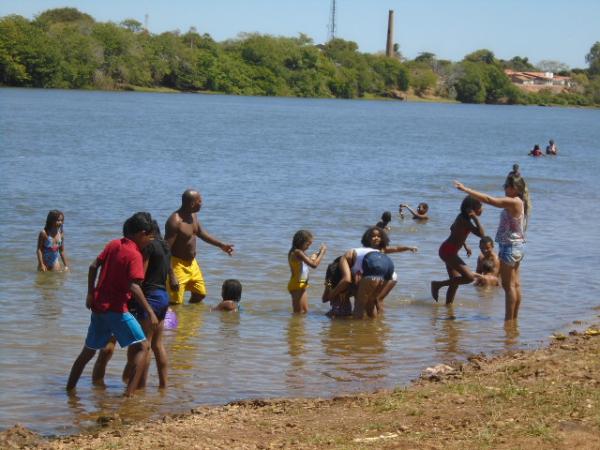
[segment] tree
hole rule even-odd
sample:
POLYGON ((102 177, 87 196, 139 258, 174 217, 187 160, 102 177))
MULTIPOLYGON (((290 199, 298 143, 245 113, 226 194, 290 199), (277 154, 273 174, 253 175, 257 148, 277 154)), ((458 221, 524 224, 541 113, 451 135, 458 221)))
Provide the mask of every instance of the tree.
POLYGON ((536 67, 529 62, 528 57, 515 56, 511 59, 507 61, 502 62, 503 67, 507 69, 511 69, 515 71, 535 71, 536 67))
POLYGON ((549 72, 556 73, 569 70, 569 66, 566 64, 558 61, 550 60, 543 60, 537 63, 537 68, 544 72, 549 72))
POLYGON ((47 10, 36 17, 36 22, 47 25, 56 23, 69 22, 84 22, 93 23, 95 22, 92 16, 81 12, 75 8, 66 7, 64 8, 59 8, 47 10))
POLYGON ((597 41, 591 48, 589 52, 585 57, 586 61, 589 65, 589 75, 600 75, 600 41, 597 41))
POLYGON ((487 64, 496 64, 497 62, 494 54, 492 51, 485 49, 481 49, 473 52, 469 54, 464 57, 464 61, 479 63, 479 62, 487 64))
POLYGON ((461 65, 462 73, 454 85, 456 90, 457 100, 464 103, 483 103, 486 98, 486 90, 482 72, 478 64, 470 62, 466 62, 461 65))
POLYGON ((134 19, 126 19, 121 22, 120 21, 121 28, 122 27, 134 33, 140 32, 143 31, 143 27, 142 23, 134 19))

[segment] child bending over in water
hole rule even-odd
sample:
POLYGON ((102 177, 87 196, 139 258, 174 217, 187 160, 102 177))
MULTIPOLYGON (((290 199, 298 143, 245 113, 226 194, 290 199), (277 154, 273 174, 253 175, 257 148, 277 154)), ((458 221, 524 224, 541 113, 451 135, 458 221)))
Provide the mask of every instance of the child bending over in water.
POLYGON ((50 210, 47 216, 46 223, 44 229, 39 233, 37 247, 38 270, 44 272, 49 271, 61 271, 61 266, 59 260, 59 255, 62 260, 62 270, 68 270, 68 264, 64 246, 64 236, 63 232, 64 214, 58 210, 50 210))
POLYGON ((494 251, 494 243, 492 238, 488 236, 483 236, 480 241, 479 246, 481 252, 478 258, 474 284, 478 286, 499 286, 500 261, 497 255, 494 251))
POLYGON ((451 232, 450 236, 441 245, 439 249, 439 256, 445 264, 449 277, 447 280, 431 282, 431 295, 437 303, 440 288, 448 286, 446 297, 446 304, 448 305, 453 303, 459 285, 468 284, 474 281, 475 277, 470 269, 458 255, 459 250, 464 247, 469 258, 471 255, 471 249, 467 246, 466 240, 470 232, 481 238, 484 236, 484 230, 478 219, 482 212, 482 203, 478 200, 468 195, 461 203, 460 212, 453 223, 450 228, 451 232))
POLYGON ((356 291, 354 310, 354 317, 363 318, 365 313, 371 317, 382 311, 383 301, 396 284, 396 277, 393 263, 388 257, 384 258, 377 256, 371 258, 365 267, 364 259, 367 255, 374 252, 387 253, 394 253, 407 251, 416 252, 417 247, 397 246, 389 246, 389 238, 383 229, 376 227, 370 227, 363 235, 361 241, 362 247, 350 249, 339 259, 339 269, 341 277, 334 289, 328 289, 323 293, 325 302, 327 297, 332 301, 332 307, 339 298, 345 294, 349 297, 356 291), (368 277, 360 291, 365 268, 368 277))
POLYGON ((413 210, 409 205, 405 204, 400 204, 399 209, 399 213, 402 218, 404 217, 403 213, 403 209, 406 208, 412 215, 414 220, 425 221, 429 219, 427 215, 428 209, 428 204, 424 202, 419 203, 416 211, 413 210))
POLYGON ((299 230, 294 235, 291 249, 288 253, 288 262, 290 267, 291 275, 288 285, 288 290, 291 296, 293 309, 294 313, 304 313, 308 312, 308 300, 306 291, 308 287, 308 276, 309 268, 317 268, 326 252, 327 248, 325 244, 321 244, 318 252, 308 257, 306 252, 313 242, 313 236, 311 232, 307 230, 299 230))
POLYGON ((222 294, 222 301, 216 306, 211 310, 216 311, 230 311, 237 312, 240 300, 241 300, 242 288, 241 282, 236 279, 228 279, 223 282, 221 296, 222 294))
POLYGON ((389 226, 389 222, 390 224, 392 218, 391 213, 390 211, 384 211, 386 212, 382 213, 381 219, 376 225, 376 226, 385 230, 386 231, 388 231, 392 228, 389 226))

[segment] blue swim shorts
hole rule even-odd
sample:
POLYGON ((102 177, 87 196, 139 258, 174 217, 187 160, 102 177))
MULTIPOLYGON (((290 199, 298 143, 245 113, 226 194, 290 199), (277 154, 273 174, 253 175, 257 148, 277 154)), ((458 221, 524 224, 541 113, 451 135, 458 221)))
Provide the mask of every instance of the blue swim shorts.
POLYGON ((512 244, 499 244, 499 248, 498 255, 500 261, 509 266, 513 267, 523 259, 524 255, 524 245, 519 243, 514 243, 512 244))
POLYGON ((122 348, 146 340, 145 335, 140 325, 130 312, 123 313, 113 312, 110 311, 105 313, 92 312, 91 319, 85 343, 85 346, 91 349, 98 350, 104 348, 113 334, 122 348))
MULTIPOLYGON (((165 320, 166 313, 169 306, 169 296, 166 290, 162 289, 156 289, 146 293, 146 299, 159 321, 165 320)), ((145 320, 148 318, 145 310, 134 301, 130 302, 130 311, 138 321, 145 320)))
POLYGON ((377 251, 375 252, 371 252, 364 256, 362 267, 362 276, 364 277, 381 279, 386 280, 392 280, 394 277, 394 262, 385 254, 377 251))

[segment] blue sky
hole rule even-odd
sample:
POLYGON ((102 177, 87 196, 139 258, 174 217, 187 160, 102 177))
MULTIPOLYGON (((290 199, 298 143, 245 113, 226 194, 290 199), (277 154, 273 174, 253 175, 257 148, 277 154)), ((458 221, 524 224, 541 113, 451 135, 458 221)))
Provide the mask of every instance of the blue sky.
MULTIPOLYGON (((534 63, 543 60, 556 60, 574 67, 586 67, 585 57, 593 43, 600 40, 600 1, 596 0, 419 0, 337 0, 337 36, 357 42, 362 52, 376 52, 385 49, 388 9, 395 10, 395 39, 405 56, 413 58, 423 51, 429 51, 444 59, 459 60, 466 54, 479 48, 489 48, 500 58, 508 59, 514 56, 526 56, 534 63)), ((328 35, 330 0, 135 0, 1 0, 0 15, 19 14, 31 19, 46 9, 67 6, 75 7, 91 15, 97 20, 118 22, 129 17, 144 22, 144 15, 149 14, 149 31, 156 33, 178 29, 185 31, 194 25, 200 33, 207 32, 218 41, 236 37, 240 32, 258 32, 276 35, 295 36, 301 31, 313 38, 316 43, 324 42, 328 35)))

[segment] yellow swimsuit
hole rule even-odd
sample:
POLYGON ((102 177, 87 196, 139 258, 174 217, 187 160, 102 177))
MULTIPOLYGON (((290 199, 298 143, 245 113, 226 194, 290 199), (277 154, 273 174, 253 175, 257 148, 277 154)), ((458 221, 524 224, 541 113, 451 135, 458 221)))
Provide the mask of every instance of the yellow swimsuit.
POLYGON ((309 287, 308 282, 308 278, 309 266, 304 262, 299 260, 295 257, 293 253, 290 253, 288 260, 290 266, 291 272, 291 277, 287 286, 289 293, 296 290, 305 289, 309 287))

